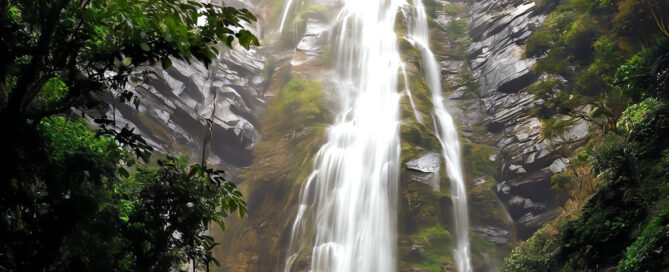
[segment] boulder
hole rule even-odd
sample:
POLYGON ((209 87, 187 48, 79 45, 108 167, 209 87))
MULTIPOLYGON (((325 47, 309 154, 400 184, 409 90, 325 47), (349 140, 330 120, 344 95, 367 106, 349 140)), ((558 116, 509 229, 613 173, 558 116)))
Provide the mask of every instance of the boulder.
POLYGON ((441 154, 432 152, 424 155, 418 159, 412 160, 406 163, 406 167, 411 170, 409 174, 409 179, 414 182, 418 182, 429 185, 434 191, 440 191, 440 178, 439 174, 441 163, 441 154))

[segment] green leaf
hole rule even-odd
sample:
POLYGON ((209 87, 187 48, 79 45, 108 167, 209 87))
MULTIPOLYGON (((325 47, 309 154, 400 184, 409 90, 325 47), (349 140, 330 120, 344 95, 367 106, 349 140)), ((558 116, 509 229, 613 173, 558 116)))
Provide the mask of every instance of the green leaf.
POLYGON ((256 36, 253 35, 250 31, 243 29, 242 31, 241 29, 237 35, 239 42, 239 44, 248 50, 248 48, 249 50, 251 45, 259 46, 259 42, 256 36))
POLYGON ((146 52, 150 52, 151 51, 151 47, 145 42, 141 42, 140 44, 140 48, 146 52))
POLYGON ((162 68, 165 69, 170 68, 172 65, 172 63, 170 59, 166 57, 166 58, 161 59, 162 68))
POLYGON ((121 167, 117 170, 119 174, 122 178, 128 178, 130 175, 126 168, 121 167))

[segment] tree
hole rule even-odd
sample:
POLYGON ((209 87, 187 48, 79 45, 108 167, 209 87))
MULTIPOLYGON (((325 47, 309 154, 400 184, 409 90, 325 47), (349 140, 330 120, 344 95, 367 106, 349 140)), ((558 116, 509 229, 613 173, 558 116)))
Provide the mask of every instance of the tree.
POLYGON ((245 213, 245 204, 234 184, 224 181, 221 173, 200 165, 187 166, 185 161, 173 158, 162 160, 158 169, 138 165, 137 160, 148 161, 151 147, 129 127, 118 128, 113 120, 97 119, 98 132, 72 112, 104 111, 109 105, 99 98, 107 96, 137 106, 139 102, 130 83, 142 81, 149 72, 139 72, 141 67, 148 65, 170 66, 170 58, 201 61, 208 65, 217 56, 220 42, 231 48, 235 42, 244 47, 258 44, 258 39, 243 27, 244 22, 253 22, 256 18, 247 10, 189 1, 168 0, 0 0, 0 119, 6 132, 0 150, 3 166, 0 172, 0 271, 162 271, 175 269, 187 259, 207 267, 211 259, 211 249, 215 244, 212 239, 201 233, 212 220, 222 224, 222 218, 235 211, 245 213))
MULTIPOLYGON (((164 68, 170 66, 170 56, 187 61, 196 59, 208 64, 218 53, 217 43, 221 42, 231 47, 235 39, 244 47, 258 44, 257 38, 243 28, 242 22, 254 22, 255 18, 249 11, 200 3, 195 1, 120 0, 116 1, 94 0, 27 0, 17 1, 1 0, 0 5, 0 23, 3 30, 0 42, 0 57, 3 61, 0 65, 0 118, 10 131, 18 131, 17 136, 30 129, 29 123, 37 123, 44 117, 68 111, 72 107, 82 108, 95 106, 102 93, 118 90, 122 101, 138 103, 133 91, 125 89, 130 80, 142 80, 132 74, 139 67, 160 62, 164 68), (50 82, 65 86, 64 91, 58 95, 50 95, 45 87, 50 82)), ((16 171, 16 165, 11 165, 3 174, 5 180, 9 180, 16 171)), ((7 147, 22 145, 21 138, 11 137, 7 147)), ((5 155, 12 150, 3 149, 5 155)), ((10 162, 20 162, 14 157, 10 162)))

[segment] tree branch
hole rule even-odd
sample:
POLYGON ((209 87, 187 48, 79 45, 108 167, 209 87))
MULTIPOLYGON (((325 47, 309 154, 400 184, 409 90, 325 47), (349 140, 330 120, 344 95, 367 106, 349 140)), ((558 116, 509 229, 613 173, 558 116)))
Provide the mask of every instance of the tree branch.
POLYGON ((646 0, 645 2, 646 2, 656 23, 663 35, 665 35, 668 39, 669 37, 669 32, 665 26, 664 23, 663 19, 657 15, 654 9, 654 8, 650 2, 650 0, 646 0))
POLYGON ((44 68, 44 63, 49 51, 55 28, 62 12, 71 0, 61 0, 52 12, 47 20, 42 32, 38 40, 36 48, 34 48, 32 58, 30 64, 23 70, 15 88, 9 96, 8 103, 8 110, 11 117, 17 117, 25 104, 24 99, 31 85, 44 68))

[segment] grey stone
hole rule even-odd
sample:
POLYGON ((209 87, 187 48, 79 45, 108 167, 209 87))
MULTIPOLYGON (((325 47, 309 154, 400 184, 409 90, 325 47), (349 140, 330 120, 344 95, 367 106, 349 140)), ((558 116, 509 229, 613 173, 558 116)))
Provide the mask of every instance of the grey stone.
POLYGON ((412 160, 406 163, 407 168, 412 170, 419 171, 425 173, 439 173, 441 162, 441 154, 432 152, 424 155, 418 159, 412 160))
POLYGON ((550 171, 555 174, 560 173, 565 171, 567 166, 569 162, 569 160, 565 158, 558 158, 560 159, 556 159, 549 167, 550 171))
POLYGON ((507 244, 509 241, 509 231, 499 228, 490 226, 486 226, 484 227, 478 227, 474 229, 475 231, 490 241, 497 244, 507 244))

